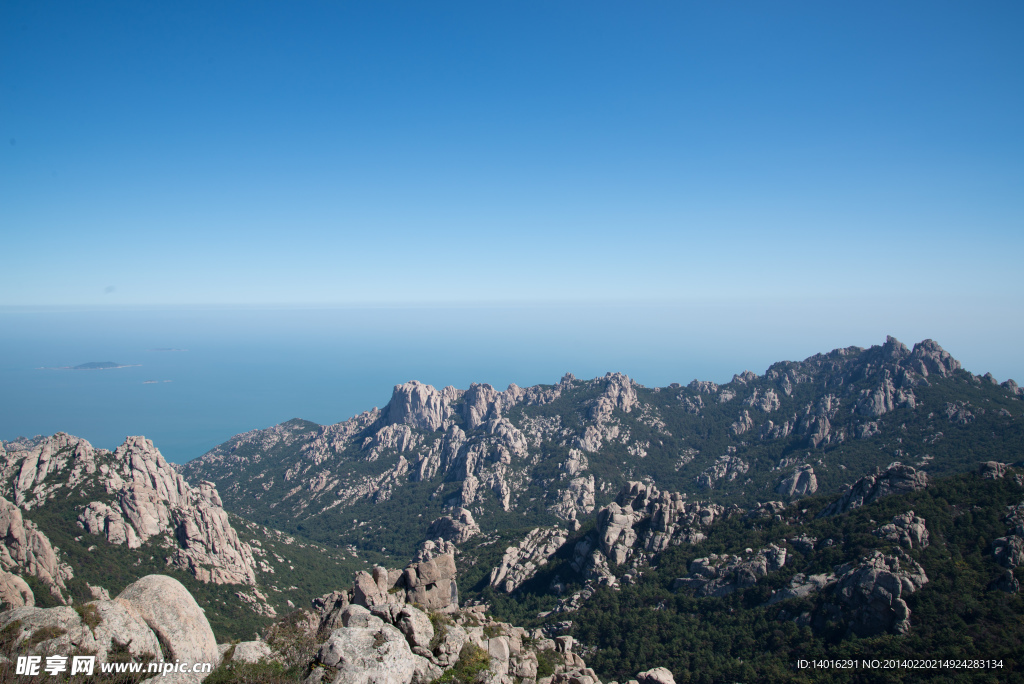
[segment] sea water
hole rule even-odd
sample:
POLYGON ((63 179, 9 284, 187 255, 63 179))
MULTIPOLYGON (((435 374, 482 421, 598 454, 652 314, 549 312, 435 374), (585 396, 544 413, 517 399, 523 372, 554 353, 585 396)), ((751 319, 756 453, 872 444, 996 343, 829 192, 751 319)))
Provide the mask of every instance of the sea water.
POLYGON ((564 306, 335 307, 0 309, 0 440, 62 431, 87 439, 99 448, 114 449, 128 435, 146 435, 172 463, 189 461, 236 434, 298 417, 328 425, 388 402, 394 385, 415 379, 438 387, 490 383, 500 390, 509 385, 555 384, 567 371, 584 380, 617 370, 650 387, 705 378, 721 383, 747 368, 762 373, 774 360, 802 358, 838 346, 881 343, 892 328, 869 331, 801 327, 788 322, 772 327, 773 312, 758 314, 760 307, 726 312, 712 306, 564 306), (105 370, 70 370, 61 368, 109 360, 127 367, 105 370))

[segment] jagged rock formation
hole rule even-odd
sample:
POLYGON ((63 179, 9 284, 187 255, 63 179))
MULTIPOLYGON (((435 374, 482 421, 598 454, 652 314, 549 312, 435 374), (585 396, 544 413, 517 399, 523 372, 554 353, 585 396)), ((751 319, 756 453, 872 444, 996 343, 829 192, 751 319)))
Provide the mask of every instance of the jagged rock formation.
POLYGON ((925 519, 915 515, 913 510, 894 516, 891 523, 884 526, 875 531, 875 535, 906 547, 924 549, 929 545, 929 534, 925 525, 925 519))
POLYGON ((340 610, 350 603, 372 609, 379 606, 414 603, 430 611, 451 612, 458 609, 458 592, 454 556, 450 553, 440 553, 422 561, 412 563, 402 571, 375 567, 372 573, 363 571, 356 572, 352 595, 348 597, 334 597, 334 607, 340 610))
MULTIPOLYGON (((419 575, 423 569, 420 564, 412 564, 404 570, 374 568, 373 574, 360 574, 351 590, 333 592, 314 601, 313 608, 318 624, 313 632, 323 640, 311 666, 311 673, 306 682, 330 682, 340 684, 359 681, 384 681, 396 684, 426 683, 437 679, 463 659, 483 658, 487 667, 478 680, 487 684, 511 684, 515 681, 537 681, 540 656, 556 662, 555 675, 538 680, 547 684, 601 684, 598 676, 573 650, 573 638, 566 636, 546 640, 539 632, 531 635, 524 629, 493 620, 483 605, 451 610, 446 617, 424 612, 411 593, 393 590, 411 573, 419 575)), ((659 670, 647 677, 665 677, 659 670)))
MULTIPOLYGON (((30 520, 24 520, 20 509, 5 498, 0 495, 0 569, 22 573, 40 579, 60 603, 66 603, 64 596, 65 586, 64 582, 72 577, 71 567, 59 560, 56 552, 46 536, 30 520)), ((21 585, 10 579, 7 583, 12 588, 6 592, 12 596, 24 594, 21 585)), ((29 604, 26 596, 25 603, 29 604)))
POLYGON ((697 479, 697 484, 702 488, 710 489, 716 487, 721 481, 732 482, 740 475, 748 473, 750 465, 740 457, 726 454, 718 458, 716 462, 702 472, 697 479))
POLYGON ((760 579, 782 568, 786 564, 787 551, 782 547, 772 544, 747 557, 727 554, 713 554, 707 557, 695 559, 689 567, 690 575, 675 581, 674 588, 688 588, 694 590, 697 596, 725 596, 738 590, 752 586, 760 579))
POLYGON ((847 618, 849 631, 862 637, 891 631, 902 635, 910 630, 910 610, 902 597, 911 594, 929 581, 922 567, 907 556, 897 557, 876 551, 858 562, 846 564, 836 570, 837 580, 831 594, 832 601, 847 618))
POLYGON ((791 498, 797 498, 809 495, 815 493, 818 488, 818 483, 813 468, 809 465, 800 465, 790 476, 784 477, 775 490, 776 493, 784 497, 791 498))
POLYGON ((798 573, 791 578, 787 586, 773 594, 767 603, 772 604, 788 599, 806 597, 821 591, 835 581, 835 575, 831 573, 815 574, 807 575, 803 573, 798 573))
POLYGON ((995 461, 983 462, 979 467, 979 475, 985 479, 1000 479, 1004 477, 1009 465, 995 461))
POLYGON ((568 539, 568 531, 556 527, 548 529, 536 528, 530 531, 518 545, 507 548, 500 564, 491 570, 489 581, 490 586, 511 594, 526 581, 534 576, 539 568, 546 565, 548 561, 568 539))
MULTIPOLYGON (((250 546, 240 542, 213 484, 205 481, 193 488, 163 458, 151 441, 141 437, 130 437, 112 453, 92 447, 87 441, 61 433, 26 444, 8 445, 4 452, 2 491, 27 513, 84 486, 107 500, 90 502, 79 512, 78 523, 84 531, 103 537, 109 543, 138 548, 152 538, 162 535, 177 548, 172 563, 204 582, 255 585, 255 564, 250 546)), ((5 500, 0 501, 0 520, 7 520, 8 538, 0 555, 0 563, 5 553, 17 564, 49 585, 62 589, 61 572, 46 540, 25 521, 36 561, 19 540, 19 509, 5 500)))
POLYGON ((1024 564, 1024 502, 1012 508, 1002 520, 1010 527, 1007 535, 993 540, 992 545, 992 552, 995 559, 1000 565, 1011 570, 1024 564))
POLYGON ((594 475, 572 478, 565 489, 560 492, 560 498, 549 509, 552 514, 564 520, 575 520, 593 512, 595 505, 595 482, 594 475))
POLYGON ((443 516, 432 522, 428 530, 428 538, 439 538, 456 544, 460 544, 470 539, 474 536, 480 534, 480 527, 475 521, 470 511, 461 507, 453 510, 450 515, 443 516))
MULTIPOLYGON (((0 629, 15 625, 12 636, 15 646, 25 653, 68 654, 80 649, 94 653, 100 662, 106 662, 114 647, 126 647, 134 658, 161 658, 161 645, 169 651, 172 660, 217 663, 221 658, 212 631, 202 610, 184 587, 174 579, 159 575, 149 575, 130 585, 116 599, 92 601, 86 605, 90 612, 63 606, 48 609, 24 607, 0 613, 0 629)), ((178 673, 170 673, 160 679, 170 682, 201 682, 205 675, 178 673)))
POLYGON ((660 491, 655 487, 638 482, 630 482, 620 492, 615 501, 600 510, 595 531, 578 543, 574 551, 573 567, 589 579, 613 585, 618 582, 609 568, 609 562, 620 566, 629 562, 634 568, 646 564, 653 555, 672 545, 697 543, 705 538, 701 528, 707 528, 725 509, 715 504, 687 503, 680 494, 660 491))
POLYGON ((837 500, 824 509, 818 516, 823 517, 841 514, 889 495, 915 491, 926 487, 928 481, 927 474, 910 466, 894 463, 884 471, 877 469, 875 473, 861 478, 837 500))

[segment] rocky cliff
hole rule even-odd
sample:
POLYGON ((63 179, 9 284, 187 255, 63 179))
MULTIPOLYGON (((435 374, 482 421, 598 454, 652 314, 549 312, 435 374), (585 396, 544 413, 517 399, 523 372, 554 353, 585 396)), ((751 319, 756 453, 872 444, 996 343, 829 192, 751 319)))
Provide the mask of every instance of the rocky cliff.
POLYGON ((172 563, 206 583, 256 585, 255 564, 250 546, 239 541, 213 484, 205 481, 193 488, 165 460, 149 439, 131 436, 113 452, 93 448, 87 441, 61 433, 54 436, 3 444, 0 492, 13 502, 0 498, 0 519, 7 521, 3 568, 18 567, 60 591, 62 573, 44 535, 22 522, 22 514, 67 501, 74 492, 95 499, 77 509, 77 523, 81 529, 110 543, 136 549, 154 537, 175 548, 172 563))

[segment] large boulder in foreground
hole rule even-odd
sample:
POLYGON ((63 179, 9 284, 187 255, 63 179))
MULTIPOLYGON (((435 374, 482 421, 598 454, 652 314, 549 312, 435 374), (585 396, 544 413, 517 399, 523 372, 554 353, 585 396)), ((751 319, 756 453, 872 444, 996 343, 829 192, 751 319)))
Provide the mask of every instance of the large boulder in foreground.
POLYGON ((18 632, 13 635, 17 652, 69 654, 78 649, 94 652, 100 662, 106 662, 111 650, 125 645, 134 657, 150 656, 159 660, 161 650, 157 637, 136 610, 130 604, 116 600, 93 601, 79 611, 69 606, 46 608, 22 607, 0 614, 0 630, 18 621, 18 632), (27 646, 26 642, 38 641, 34 646, 27 646), (50 638, 39 640, 42 634, 47 634, 50 638))
MULTIPOLYGON (((66 654, 81 650, 95 654, 99 662, 107 662, 116 654, 120 658, 126 655, 125 648, 134 660, 142 659, 218 664, 220 655, 213 633, 203 611, 185 587, 172 577, 150 574, 130 585, 114 600, 96 600, 77 607, 61 606, 46 609, 24 606, 0 614, 0 630, 13 626, 10 634, 16 651, 43 655, 66 654), (163 651, 171 652, 168 658, 163 651)), ((204 673, 168 673, 159 679, 166 683, 196 684, 206 678, 204 673)))
POLYGON ((124 589, 116 600, 128 604, 133 607, 171 653, 171 659, 184 661, 218 663, 220 656, 214 635, 203 611, 185 587, 175 579, 161 575, 149 575, 138 580, 124 589))
POLYGON ((334 670, 333 684, 353 684, 388 683, 405 684, 413 680, 414 675, 428 666, 426 659, 414 654, 401 631, 390 625, 382 625, 375 629, 352 627, 336 629, 321 647, 317 655, 317 663, 334 670))

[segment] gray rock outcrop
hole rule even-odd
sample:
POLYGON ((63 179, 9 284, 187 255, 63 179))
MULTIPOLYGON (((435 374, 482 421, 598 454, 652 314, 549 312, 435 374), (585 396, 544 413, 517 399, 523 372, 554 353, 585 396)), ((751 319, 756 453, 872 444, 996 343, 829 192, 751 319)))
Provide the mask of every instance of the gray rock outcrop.
POLYGON ((600 425, 611 421, 614 410, 620 410, 629 414, 638 402, 635 385, 629 377, 620 373, 607 373, 600 382, 604 382, 604 392, 593 401, 589 409, 588 417, 600 425))
POLYGON ((512 593, 526 581, 534 576, 539 568, 543 567, 566 541, 568 537, 568 531, 557 528, 536 528, 530 531, 518 545, 507 548, 500 564, 492 569, 489 580, 491 586, 507 593, 512 593))
POLYGON ((131 584, 120 593, 116 600, 130 605, 157 636, 162 644, 170 651, 172 657, 183 661, 216 663, 220 658, 215 638, 203 611, 188 591, 177 580, 163 575, 149 575, 131 584))
MULTIPOLYGON (((17 624, 16 631, 12 634, 13 644, 20 651, 32 653, 69 653, 78 650, 94 653, 100 662, 106 662, 112 650, 126 648, 135 659, 161 658, 162 647, 169 651, 172 659, 193 662, 218 663, 221 655, 203 611, 184 587, 176 580, 166 576, 150 575, 130 585, 113 600, 96 600, 76 609, 66 605, 52 608, 21 607, 0 614, 0 629, 17 624), (38 634, 47 634, 47 638, 40 639, 38 634)), ((188 673, 168 673, 160 678, 165 681, 193 684, 202 680, 206 675, 188 673)))
POLYGON ((798 573, 792 577, 787 586, 775 592, 769 600, 767 604, 774 604, 787 599, 807 597, 823 590, 835 581, 835 575, 830 573, 826 574, 817 574, 807 575, 803 573, 798 573))
POLYGON ((744 556, 725 554, 715 554, 692 561, 689 568, 690 574, 686 577, 677 579, 673 584, 674 588, 688 588, 694 590, 697 596, 725 596, 734 592, 754 585, 760 579, 782 568, 786 564, 787 553, 785 548, 772 544, 749 556, 744 556))
POLYGON ((820 513, 819 517, 838 515, 867 504, 889 495, 907 493, 925 488, 928 482, 927 473, 895 462, 884 471, 877 469, 875 473, 861 478, 837 500, 828 506, 820 513))
POLYGON ((17 621, 20 630, 14 637, 16 643, 27 651, 47 651, 68 653, 77 648, 95 651, 98 661, 105 662, 111 649, 117 644, 127 645, 134 657, 159 656, 161 652, 157 637, 134 607, 126 602, 115 601, 97 601, 87 604, 93 607, 98 624, 94 627, 87 625, 78 612, 69 606, 61 606, 47 609, 27 607, 19 608, 0 614, 0 627, 6 627, 17 621), (46 628, 55 636, 40 642, 37 646, 29 647, 25 642, 46 628))
POLYGON ((593 474, 570 479, 567 486, 558 492, 558 499, 548 510, 554 515, 564 520, 570 521, 594 511, 596 488, 593 474))
POLYGON ((409 565, 404 571, 402 578, 406 594, 407 601, 423 606, 426 610, 446 612, 458 609, 458 592, 456 578, 456 569, 454 557, 448 554, 442 554, 430 560, 409 565))
POLYGON ((877 536, 906 547, 924 549, 929 545, 929 534, 925 524, 925 519, 915 515, 913 510, 908 512, 894 516, 891 523, 880 528, 874 532, 877 536))
POLYGON ((24 607, 33 607, 35 603, 34 595, 31 589, 25 581, 17 575, 4 571, 0 571, 0 601, 1 609, 24 607))
POLYGON ((4 455, 4 473, 11 475, 6 493, 12 496, 15 504, 0 502, 0 527, 7 530, 7 539, 0 553, 0 564, 5 564, 5 554, 24 572, 34 575, 60 593, 71 569, 63 569, 45 538, 27 521, 21 522, 20 509, 27 512, 90 481, 109 496, 108 502, 93 501, 80 508, 77 524, 88 533, 103 537, 108 543, 137 548, 155 536, 166 535, 177 547, 171 563, 205 582, 255 585, 255 563, 250 546, 241 542, 231 525, 215 487, 206 481, 193 488, 163 457, 151 441, 139 436, 129 437, 113 452, 93 448, 87 441, 61 433, 28 443, 9 446, 4 455))
POLYGON ((272 649, 266 642, 259 640, 241 642, 235 645, 232 658, 232 662, 250 663, 251 664, 271 659, 273 655, 272 649))
POLYGON ((984 479, 1000 479, 1004 477, 1008 470, 1009 466, 1003 463, 995 461, 982 462, 979 468, 979 475, 984 479))
POLYGON ((636 678, 639 684, 675 684, 674 676, 671 671, 663 667, 659 667, 638 673, 636 678))
POLYGON ((992 543, 993 551, 993 555, 997 563, 1007 568, 1012 569, 1024 564, 1024 539, 1016 534, 1012 534, 1007 536, 995 539, 992 543))
POLYGON ((334 670, 335 674, 331 680, 332 684, 409 684, 421 663, 422 657, 415 655, 401 632, 391 625, 382 625, 375 629, 352 627, 338 629, 332 632, 317 652, 317 662, 334 670))
POLYGON ((780 495, 787 498, 797 498, 809 495, 815 493, 818 488, 817 478, 811 465, 801 465, 791 474, 783 479, 776 487, 775 492, 780 495))
POLYGON ((433 521, 428 529, 427 535, 431 538, 440 538, 458 544, 465 542, 474 536, 480 534, 480 527, 475 521, 471 512, 467 509, 459 507, 453 510, 450 515, 443 516, 433 521))
MULTIPOLYGON (((440 677, 463 657, 472 653, 476 657, 486 654, 490 666, 482 681, 492 684, 509 684, 516 680, 536 680, 539 670, 538 652, 546 650, 556 653, 556 674, 548 680, 550 684, 600 684, 598 677, 572 649, 572 637, 528 640, 527 630, 494 620, 487 614, 485 606, 475 606, 441 615, 434 612, 430 615, 407 603, 405 593, 398 591, 380 592, 391 583, 399 587, 407 571, 393 571, 379 567, 368 573, 349 591, 331 593, 315 600, 313 606, 319 617, 319 636, 323 640, 306 682, 413 684, 426 684, 440 677), (388 602, 377 602, 369 608, 346 602, 346 597, 360 599, 373 595, 388 602)), ((413 569, 420 575, 421 566, 413 569)))
POLYGON ((433 387, 414 380, 394 387, 392 398, 382 412, 382 417, 386 425, 401 424, 424 430, 433 431, 441 429, 443 423, 451 415, 450 400, 454 398, 454 388, 444 388, 451 396, 437 390, 433 387))
POLYGON ((65 581, 73 576, 70 566, 60 561, 48 538, 29 520, 24 520, 21 509, 0 495, 0 569, 26 574, 37 578, 47 586, 51 593, 60 603, 64 603, 65 581))
POLYGON ((572 567, 590 579, 614 585, 618 581, 609 569, 609 563, 620 565, 629 563, 636 567, 646 564, 653 555, 673 545, 698 543, 706 537, 701 529, 708 527, 725 509, 719 505, 699 502, 688 503, 680 494, 660 491, 654 486, 639 482, 628 482, 613 502, 599 511, 595 531, 579 542, 574 550, 572 567))
POLYGON ((727 454, 720 457, 697 477, 698 486, 709 489, 715 488, 721 482, 730 482, 736 480, 739 476, 747 473, 750 468, 749 463, 738 456, 727 454))
POLYGON ((874 635, 889 631, 905 635, 910 629, 910 610, 903 598, 919 589, 929 581, 922 567, 907 556, 898 557, 875 551, 872 555, 840 567, 836 571, 837 581, 832 593, 832 599, 837 602, 848 621, 848 631, 862 637, 874 635))

